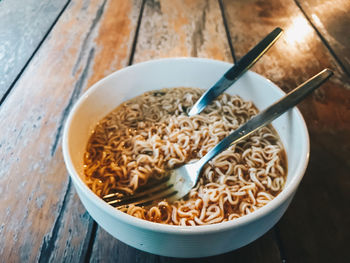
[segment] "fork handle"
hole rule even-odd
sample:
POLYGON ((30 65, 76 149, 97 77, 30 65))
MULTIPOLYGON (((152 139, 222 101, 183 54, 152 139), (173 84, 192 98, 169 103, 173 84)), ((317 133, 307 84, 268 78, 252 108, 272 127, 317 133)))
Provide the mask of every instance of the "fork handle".
POLYGON ((204 156, 198 162, 199 167, 203 167, 206 163, 231 145, 245 138, 260 128, 268 124, 288 110, 296 105, 301 101, 309 94, 323 83, 330 77, 334 74, 330 69, 325 69, 305 82, 286 95, 278 101, 248 121, 230 134, 221 141, 204 156))
POLYGON ((278 39, 282 35, 283 31, 282 29, 277 27, 262 40, 232 67, 209 89, 206 91, 194 105, 189 112, 188 115, 191 116, 198 114, 210 103, 217 97, 234 83, 237 79, 257 62, 262 56, 278 39))

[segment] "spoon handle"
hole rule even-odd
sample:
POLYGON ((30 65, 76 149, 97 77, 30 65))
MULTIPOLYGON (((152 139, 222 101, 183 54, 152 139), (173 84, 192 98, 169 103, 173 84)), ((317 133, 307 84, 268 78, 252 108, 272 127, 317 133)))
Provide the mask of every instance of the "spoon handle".
POLYGON ((268 124, 288 110, 296 105, 304 99, 305 97, 322 84, 330 77, 334 74, 330 69, 325 69, 305 82, 286 95, 278 101, 263 111, 258 114, 230 134, 221 141, 213 148, 203 157, 197 162, 201 163, 198 165, 201 167, 232 144, 236 143, 240 140, 248 136, 260 128, 268 124))
POLYGON ((278 39, 282 35, 283 31, 282 29, 277 27, 262 40, 252 49, 243 57, 218 80, 211 88, 206 91, 194 105, 187 115, 192 116, 198 114, 209 104, 217 97, 234 83, 239 77, 256 63, 263 55, 278 39))

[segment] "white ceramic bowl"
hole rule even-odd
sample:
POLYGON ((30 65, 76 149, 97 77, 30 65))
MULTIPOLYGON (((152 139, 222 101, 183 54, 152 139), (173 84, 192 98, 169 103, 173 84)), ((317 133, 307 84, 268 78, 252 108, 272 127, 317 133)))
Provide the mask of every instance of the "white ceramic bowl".
MULTIPOLYGON (((150 90, 171 87, 187 86, 206 89, 211 87, 232 65, 228 63, 214 60, 194 58, 170 58, 146 62, 127 67, 110 75, 93 85, 77 102, 71 112, 65 126, 63 138, 63 152, 66 165, 74 185, 81 200, 88 212, 98 224, 117 239, 133 247, 155 254, 174 257, 204 257, 224 253, 241 247, 257 239, 271 228, 282 216, 292 199, 307 167, 309 152, 309 138, 305 123, 299 111, 295 108, 274 121, 273 125, 280 136, 286 150, 288 162, 288 176, 284 190, 268 204, 253 213, 232 221, 205 226, 185 227, 166 225, 150 222, 133 217, 119 211, 108 205, 91 191, 82 180, 83 174, 83 156, 89 136, 97 122, 122 102, 150 90)), ((226 92, 232 94, 237 94, 247 100, 252 100, 260 110, 271 104, 284 95, 284 92, 268 80, 253 72, 247 72, 232 86, 226 92)))

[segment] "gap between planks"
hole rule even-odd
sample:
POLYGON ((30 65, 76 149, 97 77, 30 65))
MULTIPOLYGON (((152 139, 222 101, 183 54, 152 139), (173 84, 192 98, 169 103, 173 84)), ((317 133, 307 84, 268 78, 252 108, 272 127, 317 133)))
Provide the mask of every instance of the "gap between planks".
MULTIPOLYGON (((84 258, 83 262, 90 262, 90 259, 93 252, 93 249, 96 238, 97 232, 99 227, 95 221, 93 221, 92 230, 90 235, 86 238, 88 242, 88 247, 84 256, 84 258)), ((138 37, 139 32, 141 24, 144 8, 146 0, 142 0, 142 2, 139 14, 136 28, 135 33, 132 44, 130 57, 129 58, 128 65, 132 65, 138 37)))
POLYGON ((58 232, 61 226, 61 223, 64 211, 66 208, 68 200, 68 194, 71 188, 72 183, 71 182, 70 177, 69 179, 67 189, 66 191, 63 199, 61 208, 54 224, 54 225, 51 236, 48 240, 43 239, 43 244, 40 250, 40 255, 39 253, 38 261, 39 263, 43 262, 47 262, 47 261, 50 257, 55 243, 57 238, 58 232))
POLYGON ((299 9, 305 18, 311 26, 315 31, 316 33, 330 53, 343 71, 350 77, 350 73, 342 62, 339 58, 334 51, 331 46, 315 25, 302 7, 298 1, 299 0, 294 0, 294 1, 296 5, 299 9))
POLYGON ((231 36, 228 25, 226 16, 224 10, 224 6, 222 0, 218 0, 218 1, 220 8, 221 13, 223 20, 224 27, 226 32, 226 36, 228 41, 228 43, 233 60, 234 64, 237 63, 237 58, 236 58, 234 50, 232 41, 231 36))
POLYGON ((52 24, 44 35, 42 39, 32 53, 23 67, 8 88, 0 100, 0 108, 3 103, 4 103, 6 99, 9 95, 13 89, 15 85, 20 78, 27 67, 42 45, 45 41, 52 30, 62 15, 65 11, 68 5, 70 4, 71 0, 68 0, 53 22, 52 24))

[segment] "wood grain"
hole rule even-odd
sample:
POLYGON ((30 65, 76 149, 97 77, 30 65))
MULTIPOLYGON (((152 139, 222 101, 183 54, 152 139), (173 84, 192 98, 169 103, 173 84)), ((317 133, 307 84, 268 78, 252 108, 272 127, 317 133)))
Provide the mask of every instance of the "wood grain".
POLYGON ((87 253, 90 241, 89 238, 94 230, 93 227, 94 222, 81 203, 71 182, 68 186, 68 190, 63 201, 62 209, 55 222, 51 237, 42 246, 38 260, 38 262, 73 262, 82 261, 87 253))
POLYGON ((52 27, 69 0, 56 1, 52 0, 45 1, 27 0, 25 3, 21 0, 11 0, 9 1, 0 1, 0 77, 0 101, 25 66, 27 62, 31 57, 52 27))
POLYGON ((194 1, 187 1, 183 0, 179 1, 163 0, 165 1, 146 1, 145 8, 138 38, 134 60, 135 63, 155 58, 185 56, 202 57, 228 61, 232 60, 219 5, 216 0, 194 1))
POLYGON ((333 142, 339 143, 341 139, 348 141, 345 136, 350 133, 350 78, 344 73, 297 6, 287 1, 274 0, 271 4, 263 1, 251 0, 253 1, 224 1, 224 7, 235 52, 238 58, 242 57, 251 47, 276 26, 282 27, 285 31, 283 36, 276 43, 253 68, 253 70, 270 79, 285 91, 289 91, 326 67, 333 69, 336 75, 298 106, 301 110, 306 120, 310 133, 319 135, 323 138, 329 136, 329 142, 323 141, 325 145, 347 163, 350 152, 348 143, 339 145, 339 149, 332 146, 333 142), (340 136, 339 141, 335 138, 340 136))
POLYGON ((131 263, 135 262, 146 263, 154 263, 158 262, 158 256, 148 253, 139 250, 129 246, 119 241, 110 235, 105 231, 103 229, 99 228, 96 236, 90 260, 91 263, 98 262, 116 262, 131 263))
POLYGON ((348 245, 350 241, 350 231, 348 227, 350 223, 350 215, 348 207, 350 200, 349 188, 350 189, 349 167, 345 165, 330 152, 311 137, 311 152, 309 165, 305 175, 297 193, 291 205, 282 219, 278 224, 285 249, 286 259, 291 262, 350 262, 350 257, 348 251, 348 245))
POLYGON ((66 258, 74 262, 78 261, 86 249, 85 237, 88 243, 91 221, 72 192, 62 156, 60 141, 63 124, 71 107, 82 92, 87 89, 87 83, 93 83, 97 76, 101 77, 120 67, 126 66, 129 58, 140 8, 140 1, 83 1, 77 0, 71 2, 40 49, 34 57, 2 106, 0 111, 1 131, 2 135, 0 142, 0 210, 5 212, 0 212, 0 256, 11 262, 28 262, 52 260, 66 258), (106 27, 111 33, 107 39, 105 33, 106 27), (107 48, 110 56, 103 55, 107 48), (93 65, 100 62, 98 68, 93 65), (119 32, 113 35, 112 30, 119 32), (121 19, 123 26, 119 27, 121 19))
POLYGON ((81 93, 98 80, 115 70, 128 65, 129 61, 139 62, 155 58, 178 56, 197 56, 232 61, 219 3, 215 0, 173 1, 129 0, 87 0, 37 1, 29 0, 14 13, 4 6, 19 6, 19 0, 0 1, 0 21, 10 15, 14 25, 0 23, 0 41, 7 38, 6 42, 0 42, 0 60, 5 59, 6 68, 0 68, 5 91, 0 91, 0 98, 9 86, 10 75, 17 76, 19 72, 8 70, 22 64, 21 75, 0 109, 0 261, 13 262, 114 262, 272 262, 350 262, 347 249, 350 239, 350 215, 347 207, 350 201, 350 179, 349 175, 350 159, 350 85, 349 76, 343 71, 348 69, 348 42, 344 12, 349 9, 347 1, 335 0, 344 6, 339 8, 328 1, 312 0, 285 1, 281 0, 264 1, 258 0, 222 2, 236 57, 240 58, 263 37, 275 27, 279 26, 285 28, 285 35, 252 69, 271 79, 287 92, 324 67, 329 67, 336 71, 335 77, 299 106, 307 122, 311 139, 311 155, 309 167, 299 190, 286 214, 278 224, 278 229, 270 231, 258 240, 241 249, 223 255, 199 259, 181 259, 162 257, 143 252, 121 243, 96 225, 81 204, 69 179, 63 162, 61 144, 62 129, 70 109, 81 93), (13 38, 2 37, 4 33, 11 34, 7 30, 15 27, 14 34, 21 34, 20 41, 12 46, 7 43, 13 38), (142 2, 145 2, 139 33, 135 38, 142 2), (52 29, 49 25, 55 20, 54 14, 60 17, 52 29), (307 18, 311 21, 323 38, 317 34, 307 18), (35 24, 24 24, 27 18, 35 24), (32 39, 45 39, 35 44, 32 39))
POLYGON ((254 66, 253 70, 271 79, 287 92, 326 66, 335 71, 335 75, 329 81, 303 102, 299 106, 307 123, 311 140, 311 157, 308 170, 293 203, 287 213, 279 223, 280 234, 287 261, 296 262, 321 262, 336 261, 341 262, 348 257, 346 253, 340 252, 346 250, 345 246, 349 241, 350 228, 343 228, 348 224, 350 217, 348 210, 344 208, 349 205, 350 179, 348 175, 350 148, 350 98, 349 79, 307 20, 297 5, 293 5, 290 1, 275 0, 267 2, 254 0, 249 1, 224 1, 224 7, 233 44, 237 57, 241 57, 255 42, 278 25, 285 29, 285 34, 267 54, 254 66))
POLYGON ((131 263, 135 262, 146 263, 200 263, 204 262, 211 263, 248 262, 254 262, 258 263, 271 262, 282 262, 278 255, 279 255, 279 249, 275 242, 270 241, 275 239, 274 232, 270 231, 257 241, 235 251, 216 256, 201 258, 196 258, 187 259, 181 258, 174 258, 159 256, 144 252, 126 245, 115 239, 106 232, 100 229, 97 233, 96 239, 96 243, 101 244, 98 246, 94 246, 92 256, 90 262, 116 262, 131 263))
POLYGON ((350 1, 344 0, 297 0, 297 2, 302 9, 322 36, 340 61, 348 75, 350 76, 350 36, 349 32, 350 22, 350 1))

